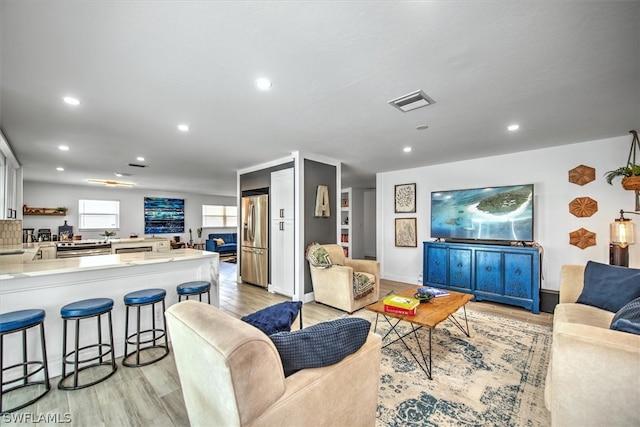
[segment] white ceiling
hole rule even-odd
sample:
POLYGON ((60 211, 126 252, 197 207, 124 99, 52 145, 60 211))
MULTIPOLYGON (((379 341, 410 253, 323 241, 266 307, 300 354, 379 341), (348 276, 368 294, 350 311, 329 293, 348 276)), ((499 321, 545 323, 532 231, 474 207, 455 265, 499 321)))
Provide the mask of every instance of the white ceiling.
POLYGON ((237 170, 287 156, 297 150, 342 160, 344 186, 375 186, 375 173, 619 136, 640 127, 640 2, 493 1, 489 2, 320 1, 256 2, 210 1, 4 1, 0 2, 1 52, 0 127, 23 165, 25 180, 84 184, 88 178, 115 179, 114 171, 133 174, 120 180, 132 182, 139 188, 226 195, 235 194, 237 170), (437 103, 405 114, 386 102, 421 88, 437 103), (274 81, 271 91, 256 91, 254 80, 263 75, 274 81), (61 101, 64 95, 77 96, 83 104, 73 109, 61 101), (140 170, 126 165, 143 155, 149 167, 140 170), (183 122, 191 125, 190 133, 180 133, 175 126, 183 122), (520 123, 518 133, 505 130, 510 123, 520 123), (71 147, 67 153, 56 149, 62 143, 71 147), (429 125, 429 130, 416 131, 418 125, 429 125), (414 147, 410 154, 403 153, 403 146, 414 147))

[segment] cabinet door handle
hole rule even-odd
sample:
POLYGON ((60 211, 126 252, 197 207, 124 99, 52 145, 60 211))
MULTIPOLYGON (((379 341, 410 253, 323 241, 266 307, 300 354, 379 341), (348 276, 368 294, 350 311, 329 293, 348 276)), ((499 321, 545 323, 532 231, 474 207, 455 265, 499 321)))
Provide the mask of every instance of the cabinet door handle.
POLYGON ((435 265, 440 265, 440 263, 437 259, 437 261, 435 261, 435 265))
POLYGON ((491 266, 487 266, 486 269, 486 271, 490 272, 492 270, 491 266))
POLYGON ((457 264, 457 267, 461 268, 463 264, 460 262, 457 264))
POLYGON ((278 214, 280 214, 280 218, 284 218, 284 209, 282 209, 284 208, 280 209, 280 213, 278 214))
POLYGON ((284 222, 281 221, 279 224, 279 229, 282 231, 284 231, 284 222))
POLYGON ((516 275, 520 275, 521 274, 521 270, 520 269, 516 269, 515 272, 516 275))

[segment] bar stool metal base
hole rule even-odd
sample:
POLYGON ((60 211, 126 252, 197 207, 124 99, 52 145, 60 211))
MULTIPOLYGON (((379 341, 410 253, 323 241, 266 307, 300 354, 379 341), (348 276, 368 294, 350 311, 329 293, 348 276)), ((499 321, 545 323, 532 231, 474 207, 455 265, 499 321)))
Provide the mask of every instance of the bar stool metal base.
MULTIPOLYGON (((16 411, 24 408, 34 403, 48 393, 51 389, 48 372, 44 326, 44 313, 42 310, 42 320, 38 322, 28 324, 24 326, 13 329, 5 330, 0 333, 0 414, 4 414, 16 411), (3 367, 4 335, 20 332, 22 336, 22 362, 7 367, 3 367), (3 405, 2 399, 14 391, 29 387, 38 387, 44 385, 44 390, 29 400, 8 408, 3 405), (35 326, 40 326, 40 337, 42 361, 31 361, 27 360, 27 330, 35 326), (14 379, 8 380, 4 380, 4 373, 22 367, 22 372, 20 376, 14 379), (44 375, 44 380, 32 380, 31 378, 42 371, 44 375), (12 386, 8 385, 18 383, 12 386)), ((27 310, 37 314, 37 310, 27 310)))
POLYGON ((144 292, 152 292, 155 290, 146 290, 132 293, 125 296, 126 316, 125 325, 125 343, 124 356, 122 360, 122 365, 128 367, 139 367, 148 365, 156 362, 167 356, 170 352, 168 342, 166 320, 164 316, 165 306, 164 293, 160 294, 156 297, 146 298, 148 302, 138 303, 127 302, 130 296, 135 300, 136 294, 140 294, 139 300, 145 300, 144 292), (141 324, 140 320, 141 308, 151 305, 152 325, 151 329, 140 330, 141 324), (137 320, 136 332, 129 334, 129 308, 136 308, 137 320), (163 329, 156 327, 155 312, 155 304, 162 303, 163 323, 163 329), (141 356, 142 352, 148 353, 151 349, 162 349, 160 354, 145 361, 141 361, 141 356), (129 352, 128 348, 129 344, 135 346, 135 350, 129 352), (156 343, 164 337, 164 344, 156 343), (135 355, 135 362, 130 362, 129 359, 133 359, 135 355), (143 338, 145 334, 149 336, 147 339, 143 338), (147 344, 152 344, 142 348, 140 347, 147 344))
MULTIPOLYGON (((112 376, 117 371, 117 366, 115 362, 114 351, 112 321, 111 311, 113 302, 111 300, 111 306, 104 310, 85 315, 69 316, 63 316, 63 348, 62 375, 57 387, 62 390, 76 390, 92 386, 101 382, 112 376), (81 347, 79 347, 80 327, 80 320, 96 317, 97 323, 98 343, 81 347), (109 371, 98 378, 88 383, 80 384, 80 373, 92 368, 97 368, 101 366, 106 366, 110 367, 109 371), (75 320, 75 343, 74 350, 67 353, 67 320, 75 320), (109 343, 102 343, 102 333, 101 316, 105 314, 108 315, 109 343), (82 359, 80 353, 90 349, 97 349, 97 355, 82 359), (67 374, 67 365, 73 365, 73 371, 67 374), (73 379, 72 386, 64 383, 69 379, 73 379), (90 363, 90 364, 82 366, 80 365, 90 363), (108 356, 110 360, 105 360, 108 356)), ((70 305, 63 307, 63 310, 70 306, 70 305)))

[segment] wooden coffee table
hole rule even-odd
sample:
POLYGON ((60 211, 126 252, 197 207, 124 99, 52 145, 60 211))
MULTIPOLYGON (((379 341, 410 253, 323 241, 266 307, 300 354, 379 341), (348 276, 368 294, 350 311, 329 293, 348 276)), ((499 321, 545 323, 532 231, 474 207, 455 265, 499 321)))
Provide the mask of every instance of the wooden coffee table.
MULTIPOLYGON (((385 312, 382 300, 365 307, 368 310, 376 313, 376 320, 374 332, 377 328, 378 319, 381 314, 389 324, 391 328, 383 337, 383 343, 392 332, 398 335, 396 339, 383 345, 383 348, 401 341, 429 379, 432 379, 432 332, 438 324, 448 319, 469 338, 470 336, 465 304, 473 299, 473 295, 459 292, 449 291, 450 295, 442 297, 434 298, 429 302, 420 304, 414 316, 385 312), (417 331, 423 328, 428 328, 429 340, 428 359, 422 347, 417 331), (405 341, 405 337, 414 337, 419 349, 422 362, 405 341), (403 334, 395 328, 403 320, 411 325, 411 330, 403 334), (453 316, 462 306, 464 310, 464 325, 453 316)), ((413 286, 395 294, 402 296, 413 297, 419 286, 413 286)))

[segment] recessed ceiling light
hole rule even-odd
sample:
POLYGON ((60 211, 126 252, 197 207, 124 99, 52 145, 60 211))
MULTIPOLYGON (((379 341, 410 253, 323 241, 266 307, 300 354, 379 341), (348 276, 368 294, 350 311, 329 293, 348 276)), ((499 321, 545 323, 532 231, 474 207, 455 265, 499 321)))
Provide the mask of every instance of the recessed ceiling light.
POLYGON ((179 130, 183 132, 188 132, 190 128, 189 127, 187 124, 179 124, 178 127, 179 130))
POLYGON ((404 147, 403 151, 406 153, 408 153, 412 151, 412 147, 406 146, 408 147, 404 147))
POLYGON ((519 125, 517 124, 514 124, 510 125, 506 128, 510 131, 515 131, 519 129, 519 125))
POLYGON ((123 176, 122 173, 119 173, 117 172, 113 174, 117 177, 121 177, 123 176))
POLYGON ((59 171, 64 171, 64 168, 62 167, 57 167, 56 170, 59 171))
POLYGON ((138 161, 143 162, 145 161, 145 158, 141 156, 139 156, 135 159, 138 161))
POLYGON ((416 130, 425 130, 429 128, 429 126, 427 125, 420 125, 416 127, 416 130))
POLYGON ((57 147, 59 148, 58 149, 62 151, 69 151, 69 147, 65 145, 61 145, 57 147))
POLYGON ((70 105, 76 106, 80 104, 80 101, 76 98, 68 96, 67 96, 63 98, 64 102, 70 105))
POLYGON ((271 88, 273 83, 269 80, 265 78, 259 78, 255 80, 256 87, 261 90, 267 90, 271 88))

